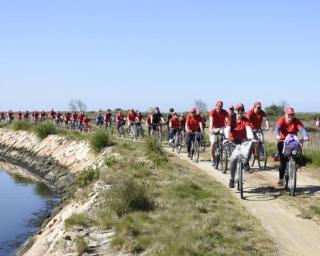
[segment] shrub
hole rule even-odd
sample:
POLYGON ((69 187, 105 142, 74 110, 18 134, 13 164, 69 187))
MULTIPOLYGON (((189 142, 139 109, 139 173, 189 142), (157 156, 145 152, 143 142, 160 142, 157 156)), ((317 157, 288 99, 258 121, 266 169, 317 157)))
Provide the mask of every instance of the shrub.
POLYGON ((17 122, 13 122, 13 127, 12 127, 14 131, 22 130, 26 130, 26 131, 31 129, 32 126, 30 122, 26 121, 15 121, 17 122))
POLYGON ((154 164, 158 166, 162 164, 163 163, 168 161, 166 155, 161 146, 162 145, 159 145, 156 139, 152 137, 147 137, 145 140, 145 148, 148 159, 152 161, 154 164))
POLYGON ((90 136, 89 143, 92 150, 97 154, 104 148, 111 145, 111 140, 109 135, 106 131, 100 130, 98 130, 90 136))
POLYGON ((99 169, 88 168, 83 170, 77 175, 75 179, 75 183, 78 187, 83 188, 85 187, 95 180, 97 180, 99 177, 99 169))
POLYGON ((147 190, 145 186, 139 184, 132 180, 124 180, 113 186, 107 196, 109 196, 108 200, 111 206, 114 210, 118 216, 122 216, 127 213, 137 211, 148 211, 154 209, 154 202, 149 198, 147 194, 147 190))
POLYGON ((110 157, 106 157, 104 161, 104 162, 107 167, 111 167, 117 163, 117 160, 115 156, 108 156, 110 157))
POLYGON ((36 127, 35 128, 34 130, 36 135, 41 139, 43 139, 47 137, 47 136, 52 134, 56 134, 56 128, 52 122, 45 122, 36 127))
POLYGON ((196 200, 208 198, 210 195, 210 193, 204 190, 198 185, 190 181, 189 182, 185 182, 185 183, 180 185, 175 188, 175 192, 177 196, 183 199, 188 198, 193 198, 196 200))
POLYGON ((88 245, 83 236, 78 236, 76 240, 76 250, 79 255, 83 255, 86 251, 88 249, 88 245))

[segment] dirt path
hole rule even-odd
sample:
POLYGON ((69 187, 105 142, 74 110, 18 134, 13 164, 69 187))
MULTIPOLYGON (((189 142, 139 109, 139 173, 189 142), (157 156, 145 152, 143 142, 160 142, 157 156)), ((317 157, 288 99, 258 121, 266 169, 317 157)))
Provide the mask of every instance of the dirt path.
MULTIPOLYGON (((255 171, 251 173, 246 173, 245 180, 245 200, 241 200, 239 194, 236 189, 230 189, 232 192, 251 213, 260 220, 263 226, 277 244, 279 248, 280 255, 316 256, 320 255, 320 225, 311 220, 307 220, 297 216, 300 212, 291 206, 284 200, 279 197, 281 189, 276 184, 278 177, 278 170, 270 168, 266 171, 255 171)), ((212 167, 209 162, 200 158, 199 164, 194 163, 186 157, 186 153, 182 153, 176 156, 184 159, 205 172, 216 180, 227 186, 229 182, 229 174, 223 174, 212 167)), ((299 173, 297 187, 305 192, 313 193, 315 195, 320 196, 320 181, 312 179, 299 173)))

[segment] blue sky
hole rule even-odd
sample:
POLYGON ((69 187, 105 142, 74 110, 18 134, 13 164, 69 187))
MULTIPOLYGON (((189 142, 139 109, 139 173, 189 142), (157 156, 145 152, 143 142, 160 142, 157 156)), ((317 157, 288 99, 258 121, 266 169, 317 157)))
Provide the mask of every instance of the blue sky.
POLYGON ((218 98, 222 100, 228 105, 242 101, 248 109, 256 100, 261 100, 264 106, 285 101, 294 107, 298 111, 319 111, 318 88, 320 84, 320 1, 270 0, 199 1, 177 0, 166 1, 112 0, 97 1, 65 0, 12 0, 0 2, 0 110, 67 109, 70 99, 80 99, 86 103, 91 110, 120 107, 127 108, 132 107, 144 110, 156 105, 165 110, 174 105, 177 110, 186 110, 193 106, 194 100, 199 99, 205 101, 211 109, 218 98))

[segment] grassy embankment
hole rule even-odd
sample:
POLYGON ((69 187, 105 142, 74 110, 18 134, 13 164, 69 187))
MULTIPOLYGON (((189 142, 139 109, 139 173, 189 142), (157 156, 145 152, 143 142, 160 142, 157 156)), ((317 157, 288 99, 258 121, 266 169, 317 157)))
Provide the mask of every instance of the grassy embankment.
MULTIPOLYGON (((93 225, 103 229, 114 229, 116 233, 112 240, 112 247, 116 250, 134 253, 144 252, 149 255, 277 255, 272 243, 265 235, 260 225, 255 218, 249 215, 246 211, 227 189, 184 161, 164 153, 162 149, 151 139, 147 139, 145 143, 120 142, 114 146, 113 151, 121 155, 119 157, 109 156, 105 161, 105 168, 99 169, 99 175, 90 174, 82 175, 90 177, 90 181, 98 180, 111 185, 111 189, 104 191, 100 199, 100 207, 94 212, 74 215, 65 222, 66 227, 93 225)), ((81 200, 81 194, 88 194, 92 185, 83 185, 83 178, 81 183, 77 183, 83 193, 76 193, 79 200, 81 200)))

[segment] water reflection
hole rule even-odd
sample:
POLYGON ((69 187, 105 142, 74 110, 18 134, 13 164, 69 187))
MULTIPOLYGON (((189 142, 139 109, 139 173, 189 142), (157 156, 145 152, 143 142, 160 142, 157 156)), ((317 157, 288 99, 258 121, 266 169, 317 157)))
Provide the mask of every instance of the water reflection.
POLYGON ((58 202, 58 200, 44 183, 37 182, 33 182, 30 180, 17 175, 11 176, 0 170, 0 203, 1 207, 0 216, 0 255, 12 255, 16 250, 32 233, 36 231, 39 225, 39 221, 42 217, 47 215, 58 202))

